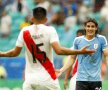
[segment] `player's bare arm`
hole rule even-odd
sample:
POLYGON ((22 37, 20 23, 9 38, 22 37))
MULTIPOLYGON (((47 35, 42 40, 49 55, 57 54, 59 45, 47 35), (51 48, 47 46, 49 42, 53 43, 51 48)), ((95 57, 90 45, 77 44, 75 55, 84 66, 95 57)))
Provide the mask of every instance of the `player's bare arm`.
POLYGON ((88 50, 87 48, 88 46, 83 47, 81 50, 73 50, 63 47, 62 48, 58 42, 54 42, 53 44, 52 42, 52 46, 54 50, 56 53, 56 54, 61 55, 70 55, 83 54, 88 54, 96 52, 94 51, 96 50, 88 50))
POLYGON ((66 70, 64 80, 64 88, 66 89, 68 86, 68 81, 70 74, 72 70, 72 67, 75 62, 76 59, 73 59, 73 55, 69 56, 68 57, 68 61, 67 59, 66 63, 71 61, 72 62, 70 67, 66 70))
POLYGON ((70 67, 66 70, 64 80, 64 88, 66 89, 68 86, 68 81, 70 74, 72 70, 72 67, 70 67))
POLYGON ((63 73, 64 72, 71 66, 73 66, 74 63, 76 59, 76 55, 71 55, 70 59, 64 65, 60 70, 63 73), (71 59, 71 60, 70 60, 71 59))
POLYGON ((71 55, 70 59, 71 57, 71 61, 69 58, 68 60, 60 70, 58 71, 57 76, 58 77, 62 75, 62 73, 66 71, 69 67, 73 66, 74 63, 76 59, 76 55, 71 55))
POLYGON ((104 49, 106 50, 103 50, 103 53, 107 63, 107 67, 108 65, 108 49, 104 49))
POLYGON ((19 55, 22 49, 22 47, 18 47, 16 46, 15 48, 6 52, 1 52, 0 50, 0 57, 15 57, 19 55))

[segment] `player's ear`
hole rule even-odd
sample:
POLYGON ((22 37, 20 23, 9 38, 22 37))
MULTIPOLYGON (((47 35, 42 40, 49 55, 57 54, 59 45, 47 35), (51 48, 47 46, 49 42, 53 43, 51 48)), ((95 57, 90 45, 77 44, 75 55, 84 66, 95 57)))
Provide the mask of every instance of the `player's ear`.
POLYGON ((45 22, 49 21, 48 20, 47 16, 45 19, 45 22))
POLYGON ((31 20, 34 24, 35 21, 35 18, 33 17, 32 16, 31 20))
POLYGON ((47 18, 46 16, 43 20, 43 23, 46 23, 48 19, 47 18))

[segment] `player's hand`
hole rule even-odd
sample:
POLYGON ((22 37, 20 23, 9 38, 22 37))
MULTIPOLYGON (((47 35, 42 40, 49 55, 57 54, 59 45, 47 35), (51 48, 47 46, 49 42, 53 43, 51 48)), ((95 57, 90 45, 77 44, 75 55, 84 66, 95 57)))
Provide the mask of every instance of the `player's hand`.
POLYGON ((88 54, 93 55, 91 54, 95 53, 95 50, 92 50, 86 49, 90 46, 83 46, 85 47, 81 48, 81 52, 84 54, 88 54))
POLYGON ((55 70, 55 71, 57 78, 61 76, 62 74, 63 73, 59 70, 55 70))
POLYGON ((66 81, 64 78, 64 89, 66 90, 68 87, 68 78, 66 81))

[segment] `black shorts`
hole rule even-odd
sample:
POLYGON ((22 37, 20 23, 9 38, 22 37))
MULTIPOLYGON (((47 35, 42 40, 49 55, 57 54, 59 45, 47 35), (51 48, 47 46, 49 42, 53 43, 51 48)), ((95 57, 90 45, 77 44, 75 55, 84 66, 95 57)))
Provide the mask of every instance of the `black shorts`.
POLYGON ((76 90, 102 90, 102 82, 100 81, 76 81, 76 90))

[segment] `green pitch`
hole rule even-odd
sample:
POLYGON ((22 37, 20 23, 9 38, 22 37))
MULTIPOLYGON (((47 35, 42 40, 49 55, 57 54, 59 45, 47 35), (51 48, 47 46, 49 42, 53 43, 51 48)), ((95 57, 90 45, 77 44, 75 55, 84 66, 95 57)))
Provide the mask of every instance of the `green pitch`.
MULTIPOLYGON (((0 80, 0 90, 5 90, 3 89, 8 88, 10 90, 14 90, 16 88, 20 90, 23 90, 21 89, 22 87, 23 81, 21 80, 0 80)), ((108 81, 104 80, 103 83, 103 90, 108 90, 108 81)), ((63 79, 59 79, 60 84, 61 88, 61 90, 64 90, 63 83, 63 79)))

